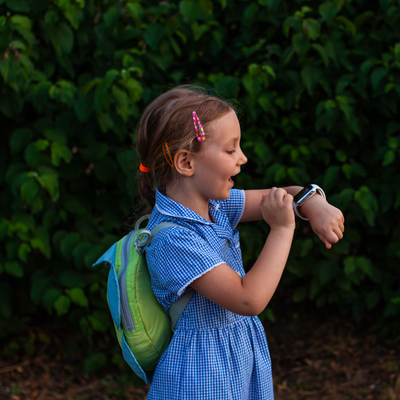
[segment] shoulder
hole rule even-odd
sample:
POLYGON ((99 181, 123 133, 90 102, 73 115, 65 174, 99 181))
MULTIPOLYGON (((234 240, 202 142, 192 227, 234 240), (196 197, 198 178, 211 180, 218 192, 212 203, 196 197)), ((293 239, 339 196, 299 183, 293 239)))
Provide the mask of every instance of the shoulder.
POLYGON ((166 247, 173 249, 176 248, 186 248, 193 247, 195 243, 203 240, 200 233, 195 230, 194 228, 177 224, 173 221, 164 221, 167 222, 172 222, 174 225, 166 227, 160 231, 153 237, 149 248, 155 250, 155 249, 159 250, 166 247))

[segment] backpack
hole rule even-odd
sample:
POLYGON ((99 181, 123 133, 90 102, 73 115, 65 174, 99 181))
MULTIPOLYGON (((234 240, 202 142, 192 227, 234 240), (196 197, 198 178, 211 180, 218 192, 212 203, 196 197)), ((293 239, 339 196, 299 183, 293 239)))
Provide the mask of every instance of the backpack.
POLYGON ((193 288, 171 306, 170 317, 166 314, 163 307, 157 300, 151 288, 150 277, 144 253, 147 247, 158 233, 165 228, 178 225, 171 222, 164 222, 157 225, 150 231, 146 229, 140 229, 140 224, 145 220, 150 218, 148 214, 136 221, 135 229, 114 244, 92 267, 104 263, 110 267, 107 285, 107 300, 111 313, 118 341, 121 347, 123 356, 125 360, 137 375, 149 384, 160 357, 170 342, 175 325, 194 293, 193 288))

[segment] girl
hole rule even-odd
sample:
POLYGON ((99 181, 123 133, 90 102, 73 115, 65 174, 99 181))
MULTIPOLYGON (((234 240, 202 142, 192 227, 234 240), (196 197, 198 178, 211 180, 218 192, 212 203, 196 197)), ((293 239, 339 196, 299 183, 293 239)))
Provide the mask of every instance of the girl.
MULTIPOLYGON (((172 304, 193 288, 194 294, 177 323, 171 343, 162 356, 156 369, 147 399, 178 400, 273 399, 273 391, 270 356, 263 326, 257 316, 267 305, 276 289, 288 257, 295 226, 295 218, 292 206, 293 196, 300 191, 301 187, 276 188, 253 191, 235 190, 233 180, 247 160, 240 147, 240 126, 236 115, 231 106, 220 99, 204 94, 189 87, 177 87, 160 96, 147 107, 140 121, 137 138, 137 147, 141 160, 138 176, 140 194, 152 210, 147 230, 166 220, 177 224, 161 231, 145 251, 154 293, 168 314, 172 304), (270 227, 270 232, 257 261, 246 275, 243 268, 237 223, 263 219, 270 227)), ((315 195, 301 207, 301 213, 308 217, 314 231, 328 248, 343 237, 344 221, 340 211, 327 203, 322 196, 315 195)))

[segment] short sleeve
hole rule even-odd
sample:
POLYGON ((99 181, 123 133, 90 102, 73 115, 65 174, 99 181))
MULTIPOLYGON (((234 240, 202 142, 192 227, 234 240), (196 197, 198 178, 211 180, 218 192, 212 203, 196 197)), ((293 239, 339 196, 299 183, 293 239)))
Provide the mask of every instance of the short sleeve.
POLYGON ((235 228, 239 222, 243 214, 245 206, 245 194, 244 190, 231 189, 229 198, 225 200, 215 201, 216 206, 219 210, 227 215, 230 224, 232 228, 235 228))
POLYGON ((215 267, 224 263, 222 259, 201 236, 187 228, 174 226, 165 229, 158 234, 146 251, 146 257, 152 279, 152 286, 155 293, 161 297, 167 296, 166 290, 180 296, 191 283, 198 278, 215 267))

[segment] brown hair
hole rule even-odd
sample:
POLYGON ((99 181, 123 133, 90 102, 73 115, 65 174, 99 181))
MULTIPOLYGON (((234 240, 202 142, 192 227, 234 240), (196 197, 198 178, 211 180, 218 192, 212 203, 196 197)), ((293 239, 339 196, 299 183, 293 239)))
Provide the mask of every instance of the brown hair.
POLYGON ((178 150, 184 149, 190 151, 193 155, 201 150, 202 142, 197 142, 192 116, 192 111, 196 111, 205 131, 206 137, 211 133, 210 124, 232 110, 232 106, 219 98, 209 95, 199 88, 185 85, 170 90, 157 98, 147 106, 139 122, 137 137, 137 150, 142 164, 151 170, 150 174, 139 170, 137 176, 140 196, 145 200, 150 210, 154 207, 156 187, 165 189, 166 185, 176 179, 176 170, 168 163, 163 151, 163 147, 167 141, 172 160, 178 150))

